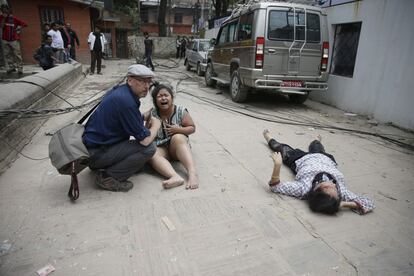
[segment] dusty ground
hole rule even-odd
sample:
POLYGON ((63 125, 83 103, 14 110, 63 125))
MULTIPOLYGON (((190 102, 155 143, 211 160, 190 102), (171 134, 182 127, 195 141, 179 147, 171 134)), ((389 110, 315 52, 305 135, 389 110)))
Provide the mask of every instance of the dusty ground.
MULTIPOLYGON (((271 95, 256 95, 246 104, 233 104, 226 89, 212 89, 205 87, 203 78, 185 70, 182 63, 179 68, 156 67, 156 72, 161 81, 168 82, 178 88, 176 103, 186 106, 197 124, 197 131, 190 139, 198 170, 200 189, 191 191, 182 187, 164 191, 161 186, 162 178, 150 169, 131 178, 135 186, 129 193, 115 193, 101 190, 93 184, 92 174, 87 168, 79 175, 81 194, 77 203, 71 203, 66 196, 70 179, 57 173, 48 160, 32 160, 21 157, 0 178, 0 275, 35 275, 36 270, 50 263, 57 269, 51 275, 414 275, 414 191, 413 187, 414 171, 413 152, 375 137, 337 129, 342 128, 381 133, 405 143, 413 143, 414 135, 359 116, 347 115, 342 111, 310 101, 301 106, 292 105, 282 97, 271 95), (266 185, 272 169, 272 162, 261 132, 266 128, 279 139, 297 147, 306 148, 309 142, 320 134, 327 150, 335 156, 351 190, 370 197, 375 201, 376 209, 363 217, 345 210, 332 217, 311 213, 304 201, 271 193, 266 185), (176 230, 171 231, 161 219, 166 216, 176 230)), ((100 96, 104 90, 119 81, 132 61, 107 61, 103 76, 88 76, 77 89, 61 93, 73 104, 79 104, 100 96)), ((24 154, 37 158, 47 157, 50 136, 45 135, 82 116, 79 112, 52 117, 24 150, 24 154)), ((283 166, 282 177, 289 180, 294 176, 283 166)), ((144 101, 143 111, 152 105, 148 96, 144 101)), ((173 66, 172 61, 158 60, 159 65, 173 66)), ((174 166, 185 176, 179 164, 174 166)))

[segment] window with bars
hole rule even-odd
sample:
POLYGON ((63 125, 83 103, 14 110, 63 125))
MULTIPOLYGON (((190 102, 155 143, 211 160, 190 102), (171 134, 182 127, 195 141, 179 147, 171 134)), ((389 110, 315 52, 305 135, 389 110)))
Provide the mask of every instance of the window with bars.
POLYGON ((50 23, 58 21, 64 22, 64 16, 63 9, 59 7, 44 6, 40 6, 42 7, 39 7, 41 23, 42 25, 45 23, 50 23))
POLYGON ((141 23, 148 23, 149 21, 149 10, 147 9, 142 9, 140 13, 141 19, 141 23))
POLYGON ((174 16, 174 23, 182 23, 183 21, 183 14, 181 13, 175 13, 174 16))
POLYGON ((348 77, 353 77, 354 68, 356 59, 358 46, 361 27, 361 21, 356 23, 340 24, 336 25, 332 58, 331 67, 331 74, 348 77))

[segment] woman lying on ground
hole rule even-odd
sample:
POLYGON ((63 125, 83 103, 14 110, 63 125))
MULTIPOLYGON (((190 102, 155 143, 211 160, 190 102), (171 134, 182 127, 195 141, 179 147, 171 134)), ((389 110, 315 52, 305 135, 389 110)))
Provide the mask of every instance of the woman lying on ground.
POLYGON ((198 188, 198 183, 195 166, 189 144, 189 135, 195 132, 195 125, 191 117, 186 108, 173 104, 174 95, 172 87, 161 84, 157 84, 151 93, 153 99, 154 107, 143 116, 148 120, 152 116, 156 117, 162 122, 162 126, 159 130, 157 136, 154 140, 157 146, 156 153, 149 162, 156 171, 167 178, 169 178, 161 183, 165 189, 176 187, 183 184, 184 180, 173 168, 169 160, 177 160, 181 162, 187 171, 188 177, 186 189, 194 189, 198 188))

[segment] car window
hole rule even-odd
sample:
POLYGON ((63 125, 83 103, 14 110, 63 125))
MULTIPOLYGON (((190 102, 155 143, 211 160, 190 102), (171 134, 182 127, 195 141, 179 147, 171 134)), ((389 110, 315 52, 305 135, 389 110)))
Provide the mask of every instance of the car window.
MULTIPOLYGON (((302 12, 296 12, 296 18, 294 18, 294 14, 292 9, 284 11, 273 10, 269 12, 268 35, 268 39, 272 40, 293 40, 294 34, 294 20, 297 25, 305 25, 305 14, 302 12)), ((311 13, 307 13, 306 20, 307 29, 306 38, 307 42, 320 42, 320 20, 318 14, 311 13)), ((296 40, 305 40, 304 26, 298 26, 296 29, 296 40)))
POLYGON ((196 41, 194 41, 193 44, 192 50, 195 51, 197 51, 197 46, 198 42, 196 41))
POLYGON ((253 17, 254 14, 252 13, 247 13, 249 14, 242 15, 240 18, 237 40, 239 41, 244 40, 251 39, 252 37, 253 17))
POLYGON ((211 47, 211 45, 209 41, 200 41, 199 46, 199 51, 208 51, 211 47))
POLYGON ((216 44, 222 44, 226 42, 226 39, 228 31, 228 25, 225 26, 224 25, 220 31, 220 32, 218 39, 218 43, 216 44))
POLYGON ((229 25, 229 31, 228 42, 232 42, 236 40, 236 35, 237 21, 233 22, 229 25))

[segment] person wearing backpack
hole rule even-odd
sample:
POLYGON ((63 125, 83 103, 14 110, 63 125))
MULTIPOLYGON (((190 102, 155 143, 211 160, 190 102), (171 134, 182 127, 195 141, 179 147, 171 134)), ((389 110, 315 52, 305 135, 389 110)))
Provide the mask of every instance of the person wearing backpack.
POLYGON ((39 63, 39 65, 44 69, 42 70, 47 70, 53 68, 55 65, 55 61, 58 62, 54 55, 54 51, 51 45, 52 43, 52 38, 50 35, 46 35, 45 40, 45 41, 41 46, 36 52, 34 56, 34 60, 35 58, 39 63))

